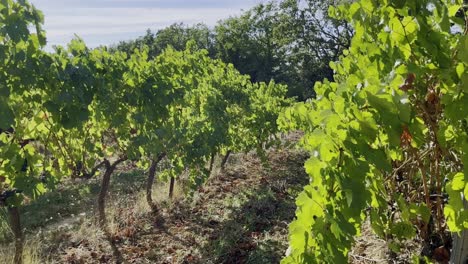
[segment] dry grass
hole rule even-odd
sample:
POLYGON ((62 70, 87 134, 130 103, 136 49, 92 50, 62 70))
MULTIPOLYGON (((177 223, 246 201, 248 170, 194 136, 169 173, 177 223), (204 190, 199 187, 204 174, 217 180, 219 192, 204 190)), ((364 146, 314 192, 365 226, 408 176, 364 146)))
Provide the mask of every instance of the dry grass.
MULTIPOLYGON (((126 259, 131 263, 231 263, 236 260, 252 263, 277 263, 287 246, 287 226, 294 214, 294 198, 307 177, 302 168, 303 157, 284 152, 270 154, 271 166, 263 167, 261 162, 254 153, 231 155, 225 172, 219 169, 220 157, 216 159, 215 166, 210 179, 190 198, 184 194, 187 183, 183 176, 176 182, 173 199, 168 199, 169 184, 156 181, 153 190, 153 200, 162 207, 159 215, 153 214, 147 204, 144 188, 146 178, 143 172, 130 172, 113 177, 107 203, 107 214, 109 233, 126 259)), ((90 187, 88 191, 77 198, 91 200, 83 207, 55 223, 45 223, 42 232, 34 238, 29 238, 25 254, 29 256, 25 263, 112 263, 112 250, 106 237, 97 225, 93 210, 98 188, 90 187)), ((0 249, 0 263, 11 263, 13 252, 11 246, 0 249)), ((69 200, 63 199, 53 205, 67 207, 69 200)), ((45 202, 41 209, 45 210, 50 205, 45 202)), ((27 231, 37 233, 37 229, 27 231)))
MULTIPOLYGON (((134 240, 138 230, 138 220, 151 212, 151 210, 146 200, 146 191, 140 190, 127 195, 111 193, 108 198, 107 203, 106 210, 108 222, 108 230, 114 240, 134 240)), ((57 263, 64 262, 89 263, 96 261, 106 262, 112 259, 110 252, 112 252, 106 237, 96 223, 96 217, 94 216, 81 222, 78 228, 67 234, 71 246, 64 250, 61 259, 55 260, 57 263)), ((170 204, 168 201, 168 193, 169 185, 166 183, 156 183, 153 188, 153 198, 156 203, 161 204, 165 203, 170 204)), ((181 187, 176 185, 174 191, 174 201, 181 199, 184 195, 181 187)))
POLYGON ((362 232, 360 236, 356 238, 355 243, 349 255, 349 262, 353 264, 381 264, 391 263, 388 257, 388 251, 387 242, 375 235, 371 229, 370 222, 367 220, 363 225, 361 233, 362 232))
MULTIPOLYGON (((23 255, 24 260, 24 264, 41 264, 49 262, 45 257, 41 255, 41 240, 36 237, 27 238, 25 243, 23 255)), ((5 246, 0 247, 0 259, 2 263, 7 264, 14 264, 14 247, 11 245, 5 246)))
MULTIPOLYGON (((106 254, 111 251, 105 236, 97 224, 96 217, 92 211, 92 206, 90 205, 85 213, 75 214, 65 218, 58 222, 46 225, 44 228, 39 228, 26 237, 24 252, 24 264, 41 263, 59 263, 76 261, 77 263, 86 262, 90 262, 98 256, 101 261, 111 257, 106 254), (49 254, 55 258, 48 258, 49 254)), ((122 235, 124 232, 126 237, 132 235, 133 222, 130 220, 136 220, 150 213, 151 210, 147 203, 144 190, 132 190, 125 190, 129 192, 122 194, 120 190, 113 190, 111 189, 107 201, 106 211, 107 213, 109 230, 112 235, 122 235)), ((157 182, 153 188, 153 198, 155 202, 164 206, 170 206, 177 201, 181 200, 185 196, 181 184, 176 184, 174 190, 174 197, 172 201, 168 200, 169 183, 157 182)), ((14 248, 13 244, 0 244, 0 264, 6 264, 13 263, 14 252, 14 248)), ((4 234, 10 236, 8 229, 8 225, 4 229, 4 234)), ((29 219, 23 219, 24 222, 29 219)), ((61 206, 68 206, 64 204, 61 206)))

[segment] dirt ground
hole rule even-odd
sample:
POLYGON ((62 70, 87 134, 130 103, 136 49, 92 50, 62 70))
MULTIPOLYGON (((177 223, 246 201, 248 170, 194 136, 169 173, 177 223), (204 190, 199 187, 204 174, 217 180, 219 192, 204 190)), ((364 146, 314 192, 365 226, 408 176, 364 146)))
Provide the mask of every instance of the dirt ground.
MULTIPOLYGON (((225 170, 216 169, 206 184, 189 196, 183 193, 184 185, 183 181, 176 182, 176 196, 171 200, 167 198, 168 184, 160 183, 156 184, 153 193, 160 209, 157 213, 151 211, 147 205, 144 194, 145 172, 134 172, 131 165, 124 166, 115 176, 108 201, 108 211, 110 238, 122 255, 125 263, 208 263, 279 263, 287 249, 288 224, 293 220, 296 207, 295 198, 309 179, 303 168, 303 164, 308 154, 297 150, 286 149, 269 151, 266 164, 253 153, 232 155, 225 170)), ((81 207, 69 214, 61 212, 64 218, 58 222, 46 224, 42 227, 29 230, 28 235, 34 257, 29 258, 31 263, 114 263, 112 250, 106 237, 95 224, 93 203, 96 193, 95 187, 83 188, 90 191, 75 199, 84 200, 81 207)), ((387 243, 373 234, 367 222, 350 253, 349 263, 410 263, 411 254, 420 250, 417 242, 412 242, 398 255, 389 253, 387 243)), ((63 203, 56 206, 63 207, 63 203)))
MULTIPOLYGON (((115 206, 117 213, 113 218, 112 238, 117 245, 127 263, 279 263, 287 248, 287 230, 289 222, 293 219, 295 209, 294 198, 308 179, 302 167, 306 154, 296 151, 275 151, 268 154, 268 165, 263 164, 254 154, 237 154, 231 156, 229 164, 224 172, 218 172, 210 178, 207 183, 190 197, 186 198, 179 197, 172 201, 161 201, 161 210, 156 214, 151 212, 141 213, 141 206, 136 208, 127 200, 136 199, 131 195, 127 196, 126 201, 115 206)), ((106 240, 92 235, 90 239, 76 233, 83 232, 84 222, 79 230, 73 229, 61 234, 60 241, 55 241, 61 246, 51 252, 51 262, 64 263, 105 263, 113 261, 111 251, 106 240)), ((91 222, 88 229, 96 229, 91 222)))

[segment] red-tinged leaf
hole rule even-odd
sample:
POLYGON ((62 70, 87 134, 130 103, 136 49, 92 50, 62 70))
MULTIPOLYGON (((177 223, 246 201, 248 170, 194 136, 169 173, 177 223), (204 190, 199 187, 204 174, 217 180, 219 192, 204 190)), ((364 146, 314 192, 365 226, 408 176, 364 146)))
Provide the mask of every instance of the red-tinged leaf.
POLYGON ((434 250, 433 257, 433 259, 439 262, 440 263, 449 263, 450 257, 450 253, 448 249, 443 246, 440 246, 434 250))
POLYGON ((432 89, 431 92, 430 90, 426 96, 426 101, 430 104, 434 105, 438 103, 439 101, 439 97, 432 89))
POLYGON ((405 83, 400 86, 399 89, 402 90, 406 92, 414 88, 414 82, 416 78, 416 75, 413 73, 408 73, 408 74, 405 80, 405 83))
POLYGON ((401 144, 402 148, 404 146, 409 146, 411 144, 412 140, 412 136, 406 125, 404 126, 403 127, 403 131, 400 137, 401 144))

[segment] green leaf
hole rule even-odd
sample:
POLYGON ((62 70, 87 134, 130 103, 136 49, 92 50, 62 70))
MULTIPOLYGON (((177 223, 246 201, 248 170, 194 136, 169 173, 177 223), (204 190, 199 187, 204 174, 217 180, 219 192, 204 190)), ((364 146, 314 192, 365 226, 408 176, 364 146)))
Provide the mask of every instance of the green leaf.
POLYGON ((456 211, 457 212, 451 205, 446 205, 444 208, 444 213, 447 223, 447 225, 450 231, 453 232, 459 232, 462 230, 457 222, 457 218, 458 218, 456 211))
POLYGON ((396 253, 397 253, 401 252, 401 245, 399 243, 395 242, 393 242, 393 241, 388 244, 389 249, 396 253))
POLYGON ((366 13, 371 14, 373 13, 371 12, 373 12, 375 8, 374 4, 372 0, 362 0, 360 3, 362 7, 362 8, 366 13))
POLYGON ((464 190, 464 196, 467 201, 468 201, 468 184, 466 184, 464 190))
POLYGON ((367 160, 372 163, 375 164, 376 168, 382 171, 386 172, 390 172, 392 168, 388 158, 385 152, 381 149, 368 149, 368 150, 364 152, 366 159, 367 160))
POLYGON ((403 26, 401 22, 398 17, 393 17, 389 22, 390 27, 392 31, 391 32, 391 36, 392 40, 398 44, 404 40, 405 38, 405 34, 403 26))
POLYGON ((397 238, 402 239, 409 239, 413 238, 416 234, 416 231, 412 224, 408 222, 398 222, 391 225, 391 233, 395 235, 397 238))
POLYGON ((461 7, 461 5, 452 5, 454 6, 450 6, 448 10, 449 10, 449 17, 454 17, 458 11, 461 7))
POLYGON ((314 157, 310 157, 305 163, 304 166, 307 173, 308 173, 314 182, 316 179, 321 177, 321 170, 326 167, 326 163, 321 162, 320 160, 314 157))
POLYGON ((10 108, 6 100, 0 97, 0 129, 7 129, 13 126, 14 124, 14 114, 10 108))
POLYGON ((465 186, 465 177, 464 173, 460 172, 458 172, 453 176, 453 180, 452 181, 451 186, 454 191, 460 191, 464 190, 465 186))
POLYGON ((405 33, 407 37, 408 36, 415 33, 418 29, 418 25, 414 17, 406 16, 408 17, 404 17, 401 23, 403 24, 404 28, 404 35, 405 33))
POLYGON ((409 207, 412 219, 417 219, 417 216, 420 216, 422 220, 426 223, 429 223, 431 215, 431 213, 428 207, 424 205, 423 204, 419 205, 412 203, 411 203, 409 207))
POLYGON ((465 68, 463 63, 458 63, 456 67, 456 68, 457 75, 460 79, 465 71, 465 68))
POLYGON ((370 218, 371 226, 374 231, 378 236, 382 238, 385 237, 386 232, 384 223, 383 223, 382 219, 382 215, 380 214, 373 208, 372 210, 371 208, 370 218))
POLYGON ((459 46, 458 51, 459 49, 458 55, 461 60, 466 64, 468 64, 468 36, 466 35, 464 35, 459 37, 459 46))

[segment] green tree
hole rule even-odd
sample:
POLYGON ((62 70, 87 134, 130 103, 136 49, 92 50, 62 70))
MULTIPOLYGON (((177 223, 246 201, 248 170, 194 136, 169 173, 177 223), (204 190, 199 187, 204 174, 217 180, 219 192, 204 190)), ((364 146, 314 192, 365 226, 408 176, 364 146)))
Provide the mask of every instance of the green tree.
POLYGON ((251 76, 252 81, 262 81, 267 82, 271 80, 288 85, 289 89, 289 96, 295 96, 302 100, 315 96, 312 88, 315 82, 327 78, 333 80, 333 73, 328 62, 336 60, 343 50, 347 48, 352 34, 347 22, 333 18, 328 16, 328 7, 344 1, 335 0, 313 1, 286 0, 278 2, 270 2, 258 5, 237 17, 232 17, 222 21, 215 27, 216 47, 217 57, 227 62, 233 63, 240 72, 251 76))
POLYGON ((333 18, 328 15, 328 10, 330 6, 335 6, 350 0, 324 0, 320 1, 308 0, 286 0, 279 3, 279 12, 275 15, 279 18, 279 22, 275 27, 275 35, 281 44, 286 55, 282 62, 282 77, 278 81, 282 79, 303 99, 316 96, 313 90, 314 83, 324 79, 333 80, 333 70, 329 67, 329 63, 337 60, 344 50, 348 48, 353 33, 351 27, 345 20, 333 18))
POLYGON ((253 82, 268 82, 276 77, 277 66, 279 65, 282 57, 278 52, 280 47, 273 35, 275 25, 278 21, 275 17, 276 5, 272 3, 259 5, 245 12, 240 17, 233 17, 220 22, 215 28, 217 57, 226 62, 232 63, 242 74, 248 74, 253 82))
POLYGON ((120 42, 116 45, 111 46, 110 51, 121 51, 131 55, 135 49, 141 49, 146 46, 148 50, 149 59, 154 58, 160 54, 169 46, 170 46, 176 50, 180 51, 184 50, 189 41, 193 40, 198 48, 207 50, 211 56, 214 54, 214 40, 212 32, 206 25, 201 23, 191 26, 186 25, 182 23, 175 23, 167 27, 159 30, 154 33, 149 29, 147 30, 145 35, 134 40, 120 42))
POLYGON ((281 1, 272 1, 258 5, 244 12, 239 16, 231 17, 221 21, 212 30, 203 24, 188 26, 180 22, 160 30, 155 33, 150 30, 143 36, 131 41, 124 41, 110 48, 114 51, 119 50, 131 54, 136 49, 140 49, 145 46, 149 47, 149 57, 153 58, 162 53, 165 48, 170 46, 179 51, 184 50, 188 40, 194 40, 198 48, 208 50, 208 55, 212 58, 218 58, 227 63, 231 63, 243 74, 248 74, 253 82, 269 82, 273 80, 277 83, 288 85, 288 93, 290 97, 295 96, 301 100, 314 96, 313 86, 315 82, 326 78, 333 80, 333 72, 329 65, 329 61, 335 61, 344 49, 348 47, 352 32, 347 22, 343 20, 332 18, 328 15, 328 7, 352 0, 285 0, 281 1))

